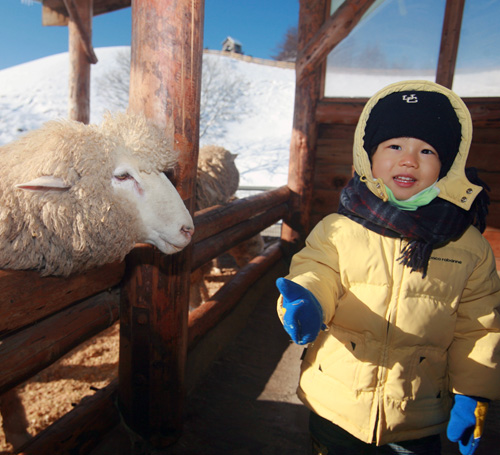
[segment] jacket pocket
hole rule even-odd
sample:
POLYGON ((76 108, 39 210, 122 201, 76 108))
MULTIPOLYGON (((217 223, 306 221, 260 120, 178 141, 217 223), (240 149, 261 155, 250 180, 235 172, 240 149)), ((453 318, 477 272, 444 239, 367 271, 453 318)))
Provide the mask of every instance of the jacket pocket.
POLYGON ((407 396, 411 400, 440 400, 446 392, 447 388, 446 372, 447 370, 447 352, 441 350, 428 348, 419 350, 413 354, 409 371, 409 377, 406 378, 406 388, 409 388, 407 396))
POLYGON ((374 376, 372 367, 366 368, 369 364, 363 362, 366 356, 366 345, 363 337, 348 331, 333 326, 327 333, 320 348, 316 351, 317 355, 316 360, 312 362, 317 369, 317 374, 324 375, 331 379, 344 385, 351 390, 358 391, 374 386, 374 376))

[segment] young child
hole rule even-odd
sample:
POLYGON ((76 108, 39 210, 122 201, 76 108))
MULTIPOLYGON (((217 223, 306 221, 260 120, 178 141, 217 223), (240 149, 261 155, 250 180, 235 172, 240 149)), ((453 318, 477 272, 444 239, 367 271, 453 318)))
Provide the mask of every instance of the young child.
POLYGON ((450 90, 428 81, 408 81, 393 84, 378 92, 367 102, 357 125, 354 142, 354 176, 341 193, 339 212, 328 216, 311 231, 304 248, 293 257, 287 278, 278 278, 277 285, 282 295, 278 301, 278 314, 294 342, 309 345, 303 358, 298 396, 311 409, 310 430, 315 454, 441 454, 440 435, 446 427, 449 439, 458 443, 462 454, 472 454, 479 442, 488 402, 500 398, 500 282, 491 248, 482 235, 489 199, 474 171, 464 170, 473 132, 470 113, 461 99, 450 90))

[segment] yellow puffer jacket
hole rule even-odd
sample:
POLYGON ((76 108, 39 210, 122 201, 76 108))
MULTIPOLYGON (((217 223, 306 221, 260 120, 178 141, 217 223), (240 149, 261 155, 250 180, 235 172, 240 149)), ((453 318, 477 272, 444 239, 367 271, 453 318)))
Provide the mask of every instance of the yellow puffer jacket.
MULTIPOLYGON (((305 248, 294 256, 288 277, 311 291, 321 303, 327 327, 309 347, 302 364, 298 395, 308 407, 365 442, 381 444, 419 438, 439 433, 445 429, 452 401, 451 392, 493 399, 500 399, 500 282, 491 248, 476 228, 470 227, 461 238, 433 251, 426 277, 401 265, 398 260, 405 245, 404 240, 382 236, 341 215, 332 214, 318 224, 308 237, 305 248)), ((377 95, 367 105, 359 121, 354 147, 355 169, 374 193, 385 199, 384 187, 373 179, 368 158, 362 147, 363 130, 369 112, 378 98, 396 90, 437 90, 449 96, 462 123, 462 147, 449 173, 440 183, 442 197, 467 209, 480 189, 469 183, 464 172, 471 132, 470 115, 460 99, 446 89, 429 82, 416 81, 396 84, 377 95)), ((278 313, 284 315, 279 298, 278 313)))

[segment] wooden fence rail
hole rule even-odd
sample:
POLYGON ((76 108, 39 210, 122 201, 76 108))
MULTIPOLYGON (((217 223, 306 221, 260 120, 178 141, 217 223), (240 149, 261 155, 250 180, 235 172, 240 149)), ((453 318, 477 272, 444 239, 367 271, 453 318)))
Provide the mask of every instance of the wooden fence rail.
POLYGON ((223 231, 201 242, 195 244, 193 252, 193 270, 207 262, 209 260, 216 257, 239 243, 257 234, 267 227, 273 224, 283 218, 287 211, 287 204, 282 204, 274 208, 272 212, 265 212, 237 225, 223 231))
POLYGON ((117 285, 121 281, 124 271, 124 263, 113 263, 93 269, 81 274, 71 276, 67 278, 55 277, 40 277, 38 273, 30 271, 0 271, 0 339, 9 333, 36 322, 64 308, 73 303, 84 299, 117 285))
POLYGON ((188 342, 188 350, 192 349, 200 339, 222 319, 238 302, 249 288, 254 283, 282 257, 282 252, 278 241, 265 250, 262 255, 256 257, 247 265, 240 270, 231 281, 227 283, 205 303, 196 309, 190 312, 189 319, 188 342))
POLYGON ((286 185, 279 188, 253 196, 236 200, 224 206, 216 206, 196 212, 195 217, 195 223, 196 229, 193 240, 195 244, 209 237, 216 235, 224 230, 250 218, 250 217, 269 210, 278 205, 289 201, 290 195, 290 190, 286 185))
POLYGON ((290 190, 285 186, 272 191, 236 201, 224 207, 216 207, 202 211, 199 215, 195 215, 195 222, 196 230, 201 232, 198 236, 195 232, 192 266, 192 271, 241 242, 255 235, 284 217, 288 209, 287 202, 290 196, 290 190), (210 236, 206 235, 208 231, 210 236))
POLYGON ((15 386, 23 382, 53 363, 78 345, 107 328, 118 320, 119 292, 116 288, 113 292, 104 292, 64 309, 24 330, 15 333, 3 339, 0 345, 0 356, 2 368, 0 370, 0 395, 15 386))
POLYGON ((94 447, 99 440, 119 422, 120 417, 115 405, 116 394, 118 383, 117 378, 104 388, 99 390, 93 395, 83 398, 79 405, 37 435, 19 451, 19 455, 37 455, 48 454, 52 455, 73 454, 86 454, 94 447))

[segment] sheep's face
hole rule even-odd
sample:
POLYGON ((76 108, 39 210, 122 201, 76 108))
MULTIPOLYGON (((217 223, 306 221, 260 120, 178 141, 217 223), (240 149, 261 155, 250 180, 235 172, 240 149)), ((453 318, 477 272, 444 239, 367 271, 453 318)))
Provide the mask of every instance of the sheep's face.
POLYGON ((176 189, 163 172, 158 171, 146 172, 141 169, 137 160, 132 157, 120 159, 114 169, 111 183, 115 193, 126 200, 128 204, 134 206, 138 214, 139 234, 138 242, 152 244, 165 254, 172 254, 178 252, 189 244, 194 229, 192 219, 176 189))
MULTIPOLYGON (((166 254, 177 253, 190 243, 194 229, 192 219, 179 194, 163 172, 158 171, 144 172, 141 168, 136 157, 128 156, 124 151, 112 169, 111 176, 105 168, 99 177, 111 180, 109 184, 103 183, 104 186, 110 185, 114 195, 107 202, 102 201, 103 205, 111 208, 109 201, 116 199, 122 208, 120 212, 125 217, 123 220, 124 226, 108 226, 109 229, 130 230, 130 226, 125 228, 126 224, 135 224, 133 241, 137 243, 150 243, 166 254)), ((76 199, 67 198, 72 195, 78 199, 86 199, 99 184, 100 179, 95 175, 85 175, 74 185, 66 183, 60 178, 52 176, 42 176, 30 181, 15 186, 32 194, 40 201, 43 219, 49 227, 49 222, 45 218, 57 221, 58 217, 44 217, 45 211, 52 213, 64 205, 71 205, 76 199), (50 200, 50 204, 45 203, 50 200)), ((89 213, 90 209, 86 206, 86 212, 82 218, 101 216, 106 210, 105 206, 98 210, 98 215, 89 213)))

